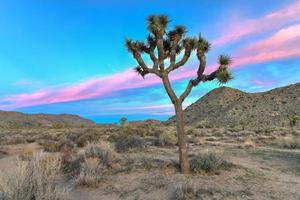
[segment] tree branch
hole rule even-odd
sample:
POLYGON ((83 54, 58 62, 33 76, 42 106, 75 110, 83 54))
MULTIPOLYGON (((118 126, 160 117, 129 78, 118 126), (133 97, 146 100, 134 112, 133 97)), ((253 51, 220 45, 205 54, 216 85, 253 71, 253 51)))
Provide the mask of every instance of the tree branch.
MULTIPOLYGON (((167 69, 167 73, 169 73, 174 70, 175 70, 180 67, 184 65, 188 60, 191 54, 192 50, 192 48, 188 48, 190 47, 186 48, 185 47, 185 51, 184 55, 180 61, 172 65, 172 62, 171 64, 167 69)), ((173 58, 174 60, 176 59, 174 58, 173 58)))
POLYGON ((164 62, 165 56, 163 42, 163 34, 158 33, 155 35, 157 43, 158 57, 158 61, 159 67, 162 71, 164 68, 164 62))
POLYGON ((162 77, 163 84, 165 89, 173 104, 177 103, 178 99, 171 85, 167 74, 164 74, 162 77))

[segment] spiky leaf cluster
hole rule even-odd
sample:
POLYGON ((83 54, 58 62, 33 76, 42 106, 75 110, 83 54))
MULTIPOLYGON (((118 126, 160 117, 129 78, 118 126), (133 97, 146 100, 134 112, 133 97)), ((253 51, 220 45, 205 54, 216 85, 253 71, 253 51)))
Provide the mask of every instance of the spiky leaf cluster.
POLYGON ((210 50, 211 46, 211 44, 204 38, 200 35, 198 41, 198 51, 200 51, 204 53, 206 53, 210 50))
POLYGON ((167 34, 171 41, 175 41, 175 40, 179 41, 182 37, 183 39, 183 37, 187 31, 186 32, 186 27, 182 26, 175 26, 175 28, 167 34))
POLYGON ((148 49, 147 45, 143 42, 137 41, 133 41, 129 39, 126 39, 125 41, 125 45, 129 52, 133 52, 132 53, 136 51, 139 52, 147 52, 148 50, 148 49))
POLYGON ((196 49, 197 47, 198 42, 196 38, 186 38, 184 39, 183 39, 182 43, 185 48, 188 49, 196 49))
POLYGON ((228 65, 232 64, 232 58, 230 56, 226 55, 220 55, 219 58, 219 64, 222 65, 228 66, 228 65))
POLYGON ((148 75, 148 72, 143 70, 143 68, 139 66, 138 66, 134 68, 135 72, 136 72, 144 78, 147 73, 148 75))
POLYGON ((160 33, 164 33, 164 32, 168 25, 169 21, 168 16, 164 15, 150 15, 147 20, 148 20, 148 29, 151 33, 155 34, 160 33))
POLYGON ((228 71, 228 67, 223 65, 221 66, 220 66, 217 72, 216 77, 220 84, 224 84, 228 82, 233 79, 233 77, 229 70, 228 71))

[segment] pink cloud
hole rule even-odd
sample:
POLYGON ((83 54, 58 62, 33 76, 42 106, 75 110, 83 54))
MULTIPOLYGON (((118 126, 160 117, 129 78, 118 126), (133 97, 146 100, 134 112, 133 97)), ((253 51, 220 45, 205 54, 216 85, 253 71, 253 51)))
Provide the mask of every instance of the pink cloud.
POLYGON ((213 44, 220 45, 240 40, 240 39, 254 34, 261 33, 272 30, 275 30, 289 24, 300 21, 300 1, 295 1, 295 2, 285 7, 284 8, 268 14, 261 18, 244 20, 238 20, 231 23, 228 27, 229 31, 225 32, 224 36, 222 36, 214 41, 213 40, 213 44))
POLYGON ((252 81, 255 85, 259 86, 263 86, 263 87, 267 86, 271 86, 275 83, 271 81, 265 81, 256 79, 252 81))
MULTIPOLYGON (((47 104, 74 101, 102 97, 122 90, 146 87, 162 83, 160 79, 154 76, 147 76, 145 80, 142 80, 132 69, 107 76, 94 78, 74 84, 61 87, 49 88, 44 89, 28 94, 18 94, 9 96, 3 99, 0 103, 1 109, 12 109, 22 107, 26 107, 47 104)), ((274 60, 300 56, 300 24, 297 24, 281 29, 268 38, 257 42, 239 51, 236 55, 232 68, 235 68, 251 64, 261 63, 274 60)), ((176 81, 185 79, 195 77, 197 68, 195 66, 194 69, 184 68, 170 76, 171 81, 176 81)), ((295 8, 290 7, 286 8, 286 13, 280 12, 273 13, 265 17, 274 19, 280 16, 295 16, 294 10, 299 8, 300 2, 295 4, 295 8)), ((207 66, 206 73, 210 73, 217 68, 217 65, 207 66)))
POLYGON ((118 91, 127 89, 145 87, 159 83, 161 83, 159 79, 153 76, 149 77, 146 81, 141 81, 139 76, 132 70, 128 70, 121 73, 114 74, 109 76, 96 78, 80 82, 80 83, 67 86, 63 87, 53 88, 49 88, 28 94, 23 94, 11 95, 2 101, 10 103, 6 107, 10 108, 23 107, 54 103, 80 100, 93 98, 102 96, 118 91))

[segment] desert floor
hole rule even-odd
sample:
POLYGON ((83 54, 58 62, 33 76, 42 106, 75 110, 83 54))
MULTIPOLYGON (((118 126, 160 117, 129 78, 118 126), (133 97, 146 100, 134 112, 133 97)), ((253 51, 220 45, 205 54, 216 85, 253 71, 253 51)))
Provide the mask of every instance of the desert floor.
MULTIPOLYGON (((159 146, 150 145, 146 147, 118 153, 119 160, 115 167, 102 175, 101 181, 95 186, 76 185, 73 180, 61 175, 58 183, 71 189, 70 195, 71 199, 78 200, 83 199, 92 200, 133 199, 163 199, 239 199, 244 200, 251 199, 255 200, 259 199, 300 200, 300 149, 278 144, 284 138, 288 138, 288 141, 299 139, 300 130, 288 131, 284 130, 268 131, 267 133, 241 130, 237 131, 227 131, 223 129, 204 129, 190 128, 189 134, 190 146, 190 154, 195 155, 205 152, 219 152, 225 160, 234 165, 229 169, 222 169, 212 173, 201 173, 184 176, 178 171, 177 145, 159 146)), ((15 166, 20 158, 44 149, 38 140, 12 143, 6 133, 6 144, 3 139, 0 148, 0 171, 4 173, 15 166)), ((101 138, 106 141, 105 132, 101 138)), ((60 135, 65 131, 59 129, 60 135)), ((173 127, 167 131, 174 131, 173 127)), ((26 131, 23 131, 21 135, 25 135, 26 131)), ((50 154, 61 154, 56 152, 50 154)), ((56 130, 52 131, 54 135, 56 130)))

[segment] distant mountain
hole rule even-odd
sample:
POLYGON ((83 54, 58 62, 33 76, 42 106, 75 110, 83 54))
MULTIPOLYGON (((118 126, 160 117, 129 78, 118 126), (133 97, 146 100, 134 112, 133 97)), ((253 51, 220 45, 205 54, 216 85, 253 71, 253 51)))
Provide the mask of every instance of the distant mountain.
POLYGON ((56 128, 70 126, 78 127, 83 126, 90 126, 95 125, 95 123, 87 119, 85 119, 76 115, 60 114, 61 115, 39 114, 26 114, 18 112, 2 111, 0 111, 0 127, 5 128, 10 128, 31 127, 51 127, 56 128))
MULTIPOLYGON (((266 92, 256 93, 245 93, 245 92, 227 87, 221 87, 213 90, 185 109, 185 122, 188 124, 194 124, 213 127, 234 127, 239 126, 251 128, 278 127, 289 127, 291 123, 291 119, 293 116, 300 115, 300 83, 274 89, 266 92)), ((168 120, 167 123, 173 123, 175 120, 174 116, 168 120)))

